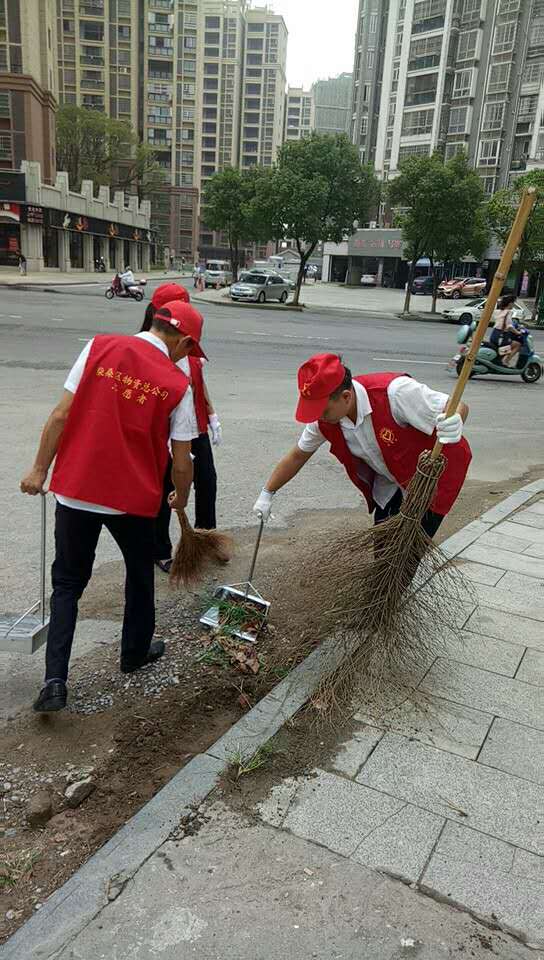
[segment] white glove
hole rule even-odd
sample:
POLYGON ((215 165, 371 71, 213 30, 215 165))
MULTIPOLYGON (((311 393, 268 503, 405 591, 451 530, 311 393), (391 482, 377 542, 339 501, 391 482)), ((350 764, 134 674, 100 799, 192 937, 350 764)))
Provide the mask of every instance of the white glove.
POLYGON ((266 522, 270 519, 273 499, 274 498, 274 494, 270 492, 264 487, 253 508, 253 512, 260 516, 266 522))
POLYGON ((461 440, 463 431, 463 421, 460 413, 456 413, 452 416, 447 418, 446 414, 439 414, 436 419, 436 431, 438 440, 444 445, 457 443, 461 440))
POLYGON ((212 434, 212 444, 215 446, 219 446, 222 441, 222 431, 221 424, 216 413, 209 415, 209 423, 212 434))

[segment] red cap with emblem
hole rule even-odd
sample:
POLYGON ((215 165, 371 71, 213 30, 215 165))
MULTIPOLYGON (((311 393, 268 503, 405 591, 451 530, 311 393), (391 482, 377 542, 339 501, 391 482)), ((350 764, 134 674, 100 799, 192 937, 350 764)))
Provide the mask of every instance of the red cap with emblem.
POLYGON ((189 355, 198 358, 208 359, 200 346, 200 340, 202 336, 203 317, 193 306, 179 300, 164 304, 154 315, 158 319, 169 324, 194 341, 194 345, 191 349, 189 355))
POLYGON ((190 296, 186 288, 179 284, 173 283, 165 283, 156 288, 151 299, 152 306, 157 310, 166 304, 175 301, 190 303, 190 296))
POLYGON ((319 419, 325 411, 329 398, 341 385, 345 376, 345 369, 338 355, 328 353, 313 356, 301 366, 298 372, 298 383, 300 395, 296 413, 296 420, 303 423, 310 423, 319 419))

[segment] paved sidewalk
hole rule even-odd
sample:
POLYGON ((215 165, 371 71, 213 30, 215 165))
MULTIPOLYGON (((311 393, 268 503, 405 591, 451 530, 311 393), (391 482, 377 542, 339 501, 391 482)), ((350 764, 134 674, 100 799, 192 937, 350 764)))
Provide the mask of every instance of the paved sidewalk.
POLYGON ((474 587, 474 598, 460 614, 465 643, 450 638, 447 656, 430 664, 413 699, 391 704, 387 717, 371 715, 360 705, 355 728, 336 757, 309 776, 276 785, 248 822, 216 800, 220 780, 236 750, 248 758, 295 713, 315 688, 321 671, 318 650, 204 754, 195 758, 113 838, 72 877, 0 951, 0 960, 172 960, 193 956, 203 960, 337 960, 455 960, 459 957, 544 960, 544 479, 528 485, 450 538, 444 548, 474 587))
MULTIPOLYGON (((0 267, 0 287, 7 286, 19 288, 34 287, 55 287, 96 284, 103 285, 109 282, 115 271, 111 270, 101 273, 94 271, 89 273, 82 271, 74 270, 67 273, 56 270, 45 270, 23 276, 17 271, 4 270, 0 267)), ((153 269, 148 272, 140 271, 135 272, 136 277, 145 276, 149 282, 180 279, 192 277, 191 273, 181 273, 177 271, 168 271, 153 269)))

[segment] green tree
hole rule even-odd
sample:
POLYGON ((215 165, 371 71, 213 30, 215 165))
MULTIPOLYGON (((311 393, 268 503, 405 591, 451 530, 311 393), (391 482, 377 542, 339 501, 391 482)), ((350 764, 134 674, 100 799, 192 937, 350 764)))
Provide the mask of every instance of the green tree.
POLYGON ((165 185, 164 174, 151 147, 140 142, 136 133, 128 122, 111 119, 101 112, 72 105, 65 105, 60 108, 57 115, 57 168, 68 172, 71 188, 79 191, 83 180, 90 180, 97 185, 105 185, 114 190, 137 191, 139 199, 150 198, 165 185))
POLYGON ((540 274, 544 267, 544 170, 536 170, 516 179, 512 187, 497 191, 486 204, 486 215, 489 226, 493 234, 500 243, 504 245, 509 235, 522 194, 526 187, 532 186, 537 189, 537 201, 526 226, 518 250, 518 256, 515 262, 514 289, 518 290, 525 270, 536 271, 540 274))
POLYGON ((436 303, 437 267, 438 262, 456 261, 471 254, 479 259, 485 250, 488 234, 483 213, 484 195, 479 176, 469 167, 465 154, 459 153, 444 164, 440 155, 406 157, 399 166, 399 175, 389 185, 388 197, 391 205, 396 211, 396 220, 401 226, 404 242, 411 260, 404 310, 409 313, 412 285, 416 264, 421 257, 426 256, 430 259, 434 278, 432 311, 436 303))
POLYGON ((260 167, 254 167, 243 171, 231 167, 227 167, 210 178, 205 187, 203 198, 202 221, 208 229, 225 233, 228 241, 233 278, 236 281, 240 264, 240 256, 242 244, 254 241, 265 241, 271 238, 272 225, 266 218, 266 209, 256 201, 259 190, 265 191, 265 183, 270 177, 270 171, 260 167))
POLYGON ((345 135, 320 135, 315 133, 304 139, 285 143, 280 152, 277 165, 258 191, 257 201, 262 211, 263 220, 269 225, 270 238, 294 240, 301 260, 293 302, 298 303, 306 265, 319 242, 339 242, 352 233, 354 220, 366 221, 379 202, 379 184, 371 167, 361 163, 357 150, 345 135))

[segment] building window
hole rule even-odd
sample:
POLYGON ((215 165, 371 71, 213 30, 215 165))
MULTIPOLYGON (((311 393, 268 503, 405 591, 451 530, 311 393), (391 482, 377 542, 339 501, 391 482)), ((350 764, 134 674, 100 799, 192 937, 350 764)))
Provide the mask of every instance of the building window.
POLYGON ((206 16, 205 21, 205 27, 207 31, 209 29, 214 30, 220 30, 220 18, 213 16, 206 16))
POLYGON ((497 166, 498 164, 500 151, 500 141, 497 139, 493 140, 484 140, 480 142, 479 160, 478 162, 480 166, 497 166))
POLYGON ((489 94, 506 91, 508 87, 510 68, 510 64, 508 63, 492 64, 489 74, 488 87, 488 92, 489 94))
POLYGON ((371 69, 374 67, 375 59, 375 49, 371 48, 367 50, 367 69, 371 69))
POLYGON ((375 11, 369 15, 369 33, 374 35, 377 31, 377 27, 378 15, 375 11))
POLYGON ((503 122, 504 108, 505 104, 501 102, 494 102, 486 104, 482 126, 482 129, 487 131, 498 130, 502 129, 503 122))
POLYGON ((471 18, 476 15, 479 16, 481 8, 481 0, 464 0, 462 14, 463 19, 467 19, 471 18))
POLYGON ((429 110, 419 110, 406 113, 404 115, 402 126, 402 136, 415 136, 422 135, 432 132, 434 109, 429 110))
MULTIPOLYGON (((511 21, 506 23, 496 25, 493 49, 494 54, 509 52, 513 49, 517 28, 517 21, 511 21)), ((531 42, 533 35, 533 31, 531 31, 531 42)))
POLYGON ((80 21, 80 39, 86 41, 103 42, 104 38, 104 24, 97 21, 80 21))
MULTIPOLYGON (((410 46, 408 65, 408 71, 412 71, 431 68, 440 64, 442 45, 442 35, 412 40, 410 46)), ((398 79, 398 67, 397 70, 397 75, 396 79, 398 79)))
POLYGON ((483 188, 486 195, 493 195, 495 188, 495 177, 491 176, 492 177, 485 177, 481 178, 483 188))
POLYGON ((476 52, 478 34, 477 30, 460 33, 458 44, 457 57, 457 61, 474 59, 476 52))
POLYGON ((538 102, 538 95, 533 95, 529 96, 522 96, 519 101, 518 118, 532 119, 536 113, 538 102))
POLYGON ((540 83, 540 81, 543 71, 544 64, 539 61, 535 62, 530 60, 526 65, 522 79, 522 83, 525 84, 540 83))
POLYGON ((414 11, 412 29, 412 33, 418 33, 425 32, 443 27, 445 22, 446 0, 420 0, 414 4, 414 11))
POLYGON ((451 109, 450 113, 448 131, 450 133, 466 133, 468 107, 464 106, 465 107, 456 107, 451 109))
POLYGON ((532 23, 529 35, 529 46, 531 47, 544 44, 544 21, 540 20, 532 23))
POLYGON ((415 144, 413 145, 404 145, 399 148, 399 161, 409 156, 429 156, 430 144, 415 144))
POLYGON ((519 11, 520 7, 520 0, 500 0, 498 13, 500 15, 513 13, 519 11))
POLYGON ((453 98, 464 98, 472 96, 472 91, 473 69, 468 69, 456 73, 455 77, 453 93, 453 98))
POLYGON ((407 79, 405 105, 408 106, 434 102, 436 97, 437 83, 437 73, 410 77, 407 79))
POLYGON ((461 141, 446 144, 444 156, 445 162, 451 159, 458 154, 467 152, 467 148, 465 143, 461 141))

